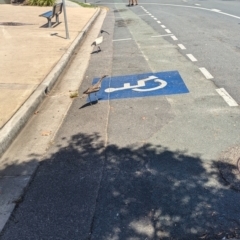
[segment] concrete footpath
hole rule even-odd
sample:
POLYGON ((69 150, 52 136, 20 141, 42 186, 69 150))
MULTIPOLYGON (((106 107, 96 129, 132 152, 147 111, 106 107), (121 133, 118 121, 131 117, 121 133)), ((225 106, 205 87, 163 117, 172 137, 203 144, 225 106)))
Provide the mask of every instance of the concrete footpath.
MULTIPOLYGON (((52 87, 67 64, 74 50, 79 44, 101 11, 99 8, 85 8, 81 7, 77 4, 67 1, 66 5, 66 9, 69 34, 70 39, 66 39, 66 34, 64 20, 64 14, 59 15, 60 24, 56 25, 51 28, 47 28, 47 19, 38 16, 47 11, 51 10, 51 7, 15 6, 7 4, 2 4, 0 8, 0 43, 0 74, 0 156, 1 156, 42 101, 47 93, 52 87)), ((53 24, 56 18, 53 18, 53 24)))

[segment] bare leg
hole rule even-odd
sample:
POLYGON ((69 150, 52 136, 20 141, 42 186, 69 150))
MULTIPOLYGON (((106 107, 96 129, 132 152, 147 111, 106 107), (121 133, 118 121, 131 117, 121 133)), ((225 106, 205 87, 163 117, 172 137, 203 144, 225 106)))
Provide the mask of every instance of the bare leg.
POLYGON ((133 0, 129 0, 129 5, 127 6, 132 6, 133 4, 133 0))

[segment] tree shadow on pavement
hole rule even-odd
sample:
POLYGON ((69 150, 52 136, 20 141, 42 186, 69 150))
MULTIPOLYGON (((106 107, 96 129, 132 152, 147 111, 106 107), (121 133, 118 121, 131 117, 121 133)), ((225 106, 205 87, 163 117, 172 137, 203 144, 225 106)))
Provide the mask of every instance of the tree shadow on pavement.
POLYGON ((40 165, 37 172, 24 196, 22 203, 18 204, 3 232, 0 239, 73 239, 95 239, 99 240, 138 239, 216 239, 240 237, 240 210, 239 205, 240 193, 230 188, 221 178, 215 161, 210 162, 208 169, 201 156, 190 156, 186 152, 172 151, 164 147, 147 144, 139 146, 120 147, 110 144, 105 147, 100 135, 96 133, 90 135, 78 133, 70 139, 64 139, 40 165))

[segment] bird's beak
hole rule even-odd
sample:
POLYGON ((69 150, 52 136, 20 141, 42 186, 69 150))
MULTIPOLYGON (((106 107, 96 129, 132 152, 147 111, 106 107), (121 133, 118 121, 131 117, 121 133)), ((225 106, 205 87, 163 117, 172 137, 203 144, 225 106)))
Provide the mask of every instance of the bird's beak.
POLYGON ((101 30, 101 33, 105 32, 106 33, 109 35, 110 35, 107 31, 103 30, 101 30))

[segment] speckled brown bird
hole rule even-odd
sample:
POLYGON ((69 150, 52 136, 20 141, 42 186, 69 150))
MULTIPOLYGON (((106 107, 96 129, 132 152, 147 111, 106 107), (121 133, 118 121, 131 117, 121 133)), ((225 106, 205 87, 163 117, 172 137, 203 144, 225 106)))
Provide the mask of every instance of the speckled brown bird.
POLYGON ((108 76, 109 75, 103 75, 98 81, 98 82, 91 86, 86 90, 82 93, 85 94, 87 94, 89 98, 91 104, 90 94, 92 93, 95 93, 96 99, 97 97, 96 93, 100 90, 102 81, 104 78, 108 76))

